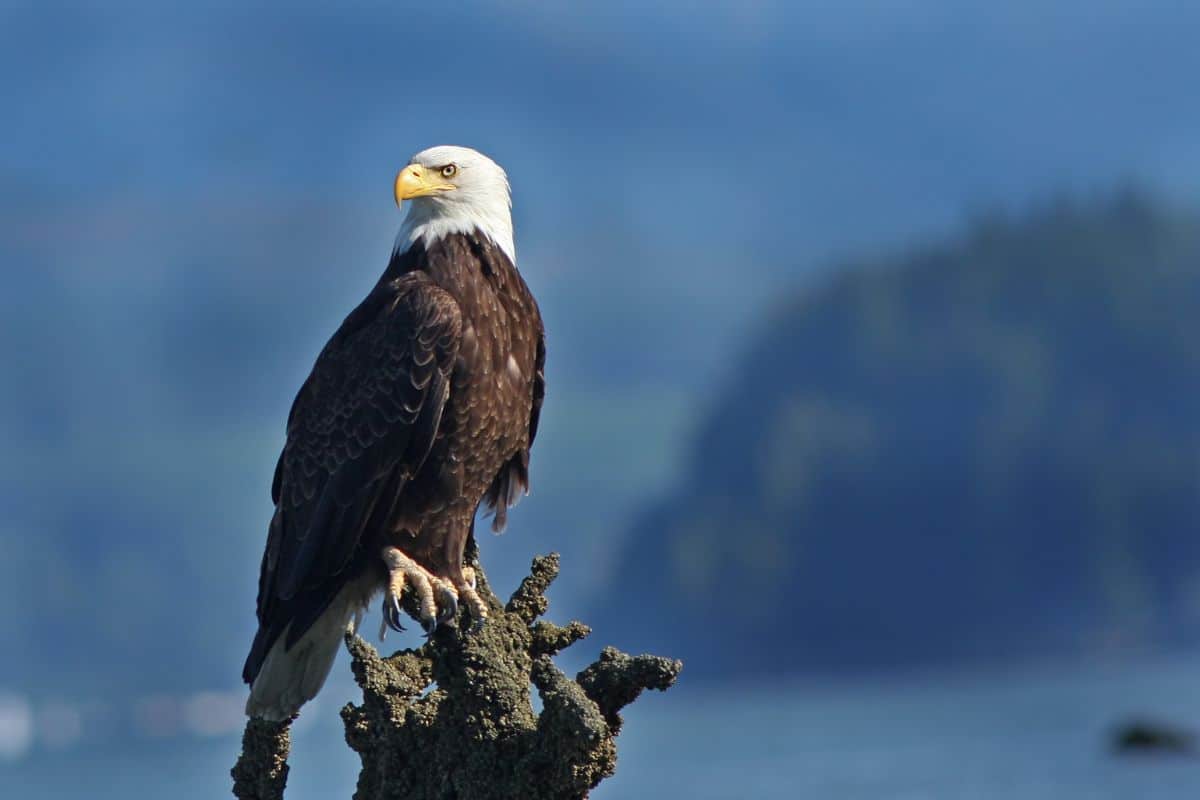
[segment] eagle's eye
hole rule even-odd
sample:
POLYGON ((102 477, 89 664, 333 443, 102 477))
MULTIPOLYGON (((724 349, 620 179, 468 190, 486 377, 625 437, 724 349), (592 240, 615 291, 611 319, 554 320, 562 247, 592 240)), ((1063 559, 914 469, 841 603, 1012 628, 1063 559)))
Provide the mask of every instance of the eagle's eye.
POLYGON ((444 178, 451 178, 455 176, 458 170, 457 166, 454 164, 448 164, 441 168, 440 172, 444 178))

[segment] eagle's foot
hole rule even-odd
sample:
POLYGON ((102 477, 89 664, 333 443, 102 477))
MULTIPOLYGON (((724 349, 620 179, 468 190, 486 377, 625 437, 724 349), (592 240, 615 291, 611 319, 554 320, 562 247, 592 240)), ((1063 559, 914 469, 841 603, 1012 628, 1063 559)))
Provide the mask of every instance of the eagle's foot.
POLYGON ((470 628, 472 632, 477 631, 482 627, 488 615, 487 607, 476 591, 476 579, 474 569, 465 565, 462 569, 463 581, 457 588, 458 595, 466 606, 472 621, 470 628))
POLYGON ((380 639, 384 638, 388 627, 399 632, 405 630, 400 620, 402 615, 401 598, 406 585, 410 585, 417 599, 420 623, 428 636, 432 635, 438 626, 454 618, 458 609, 459 595, 450 582, 433 574, 399 549, 390 546, 383 548, 381 555, 390 573, 382 607, 383 620, 380 630, 380 639))

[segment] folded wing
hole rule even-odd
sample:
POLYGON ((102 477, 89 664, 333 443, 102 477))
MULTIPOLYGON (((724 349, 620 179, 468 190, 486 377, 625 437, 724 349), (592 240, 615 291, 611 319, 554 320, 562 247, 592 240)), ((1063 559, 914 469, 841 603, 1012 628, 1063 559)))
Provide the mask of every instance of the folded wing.
POLYGON ((346 582, 368 522, 389 512, 401 500, 407 480, 421 468, 432 447, 447 400, 462 327, 460 310, 450 295, 432 283, 424 273, 414 272, 380 285, 350 315, 323 350, 295 400, 288 421, 287 440, 277 466, 271 492, 276 506, 261 567, 257 613, 260 626, 243 672, 244 680, 252 682, 272 644, 287 630, 287 646, 297 641, 321 614, 346 582))

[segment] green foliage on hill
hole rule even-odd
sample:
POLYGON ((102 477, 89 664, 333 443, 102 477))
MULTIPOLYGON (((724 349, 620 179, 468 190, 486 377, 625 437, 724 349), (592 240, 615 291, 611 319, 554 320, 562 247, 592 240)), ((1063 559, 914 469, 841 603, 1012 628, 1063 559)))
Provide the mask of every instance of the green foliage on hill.
POLYGON ((631 631, 626 645, 659 647, 688 659, 693 671, 713 673, 868 668, 899 662, 937 663, 1003 656, 1074 653, 1193 640, 1200 621, 1200 219, 1168 213, 1129 193, 1100 206, 1060 205, 1019 220, 996 218, 977 221, 962 239, 841 271, 824 284, 800 292, 766 319, 695 436, 688 466, 676 491, 640 517, 620 559, 627 591, 614 592, 605 604, 615 627, 631 631))

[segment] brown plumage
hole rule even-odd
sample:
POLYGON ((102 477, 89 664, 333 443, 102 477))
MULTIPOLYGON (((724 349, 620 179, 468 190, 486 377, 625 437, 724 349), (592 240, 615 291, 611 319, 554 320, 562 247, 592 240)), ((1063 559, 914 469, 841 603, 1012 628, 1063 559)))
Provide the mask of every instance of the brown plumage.
POLYGON ((387 582, 388 574, 380 554, 384 547, 396 547, 450 586, 463 586, 463 555, 480 501, 494 508, 496 529, 503 528, 507 508, 528 486, 529 456, 544 395, 544 332, 537 305, 511 259, 490 237, 477 230, 415 243, 393 257, 373 290, 350 314, 319 355, 290 412, 285 445, 275 472, 271 494, 276 505, 262 562, 257 605, 259 628, 243 670, 244 681, 255 684, 247 713, 275 719, 292 713, 321 686, 345 624, 387 582), (276 677, 256 683, 267 662, 290 660, 276 677))

